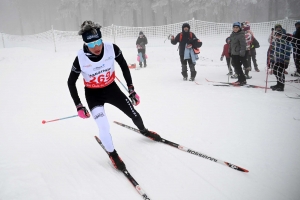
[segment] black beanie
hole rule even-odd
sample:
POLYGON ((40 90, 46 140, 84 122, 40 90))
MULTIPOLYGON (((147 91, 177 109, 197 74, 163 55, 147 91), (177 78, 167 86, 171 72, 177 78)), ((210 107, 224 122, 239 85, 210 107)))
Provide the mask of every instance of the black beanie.
POLYGON ((81 30, 77 33, 80 35, 82 35, 82 38, 85 43, 87 43, 95 41, 103 37, 102 36, 100 29, 101 27, 100 25, 95 23, 91 21, 84 21, 82 25, 81 26, 81 30))

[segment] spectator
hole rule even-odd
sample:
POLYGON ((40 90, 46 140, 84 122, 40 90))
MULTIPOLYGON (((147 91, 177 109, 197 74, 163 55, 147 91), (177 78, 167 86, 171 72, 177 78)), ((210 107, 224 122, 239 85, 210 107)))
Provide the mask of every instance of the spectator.
POLYGON ((243 30, 242 31, 240 22, 236 22, 234 23, 233 24, 233 31, 230 36, 230 43, 229 52, 232 58, 232 64, 238 77, 238 80, 233 84, 237 85, 241 85, 240 86, 247 84, 245 75, 244 74, 241 66, 246 52, 246 45, 245 34, 243 30))
POLYGON ((197 72, 195 69, 196 62, 197 58, 197 56, 195 56, 194 51, 191 51, 191 50, 199 48, 202 46, 202 42, 195 36, 195 34, 190 31, 190 26, 187 22, 182 25, 182 32, 177 34, 175 38, 173 37, 175 36, 171 36, 171 43, 175 46, 178 42, 179 44, 179 53, 181 64, 182 70, 181 74, 182 74, 184 80, 186 81, 188 77, 187 71, 187 64, 188 62, 189 66, 191 72, 190 81, 194 81, 194 80, 196 76, 197 72))
POLYGON ((300 21, 298 21, 295 23, 295 27, 296 29, 293 34, 293 43, 292 41, 293 49, 293 58, 295 63, 296 69, 295 73, 293 74, 292 75, 296 77, 300 77, 300 21))
POLYGON ((137 39, 136 44, 138 52, 139 60, 139 66, 142 67, 142 63, 144 62, 144 67, 146 67, 147 66, 146 61, 146 44, 148 44, 147 38, 141 30, 139 33, 139 37, 137 39))
POLYGON ((226 75, 232 75, 233 73, 231 66, 231 59, 229 53, 229 49, 230 37, 226 38, 226 44, 224 44, 223 51, 221 55, 220 61, 221 60, 222 62, 225 55, 227 65, 228 67, 229 73, 226 75))
POLYGON ((291 47, 289 43, 289 39, 292 37, 288 37, 285 33, 284 35, 282 28, 281 30, 275 28, 276 32, 275 31, 274 37, 271 44, 270 53, 270 66, 272 70, 274 75, 275 75, 277 80, 277 84, 273 86, 271 86, 271 89, 275 91, 284 91, 285 81, 285 75, 284 70, 288 68, 289 63, 290 59, 290 55, 291 47))

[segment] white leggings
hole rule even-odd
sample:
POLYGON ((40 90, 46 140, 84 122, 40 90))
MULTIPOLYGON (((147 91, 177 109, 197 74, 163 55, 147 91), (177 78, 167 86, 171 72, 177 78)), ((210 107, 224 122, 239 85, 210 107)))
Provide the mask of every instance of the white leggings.
POLYGON ((114 148, 111 135, 110 132, 110 126, 108 120, 106 116, 105 111, 103 106, 96 106, 98 107, 94 107, 91 111, 93 117, 98 127, 99 131, 99 137, 105 148, 107 152, 113 152, 114 150, 114 148))

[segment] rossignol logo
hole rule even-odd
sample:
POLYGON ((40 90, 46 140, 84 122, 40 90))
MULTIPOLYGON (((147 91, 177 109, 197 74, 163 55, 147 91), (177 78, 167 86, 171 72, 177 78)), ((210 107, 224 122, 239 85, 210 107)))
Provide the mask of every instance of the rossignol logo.
POLYGON ((98 38, 99 37, 98 34, 94 34, 96 35, 91 35, 87 36, 88 41, 89 39, 98 38))
POLYGON ((199 153, 195 151, 193 151, 189 149, 186 151, 191 154, 196 155, 203 158, 216 162, 219 161, 217 159, 207 156, 203 154, 199 153))
POLYGON ((104 115, 101 111, 101 113, 95 115, 94 119, 96 119, 100 117, 104 117, 104 115))

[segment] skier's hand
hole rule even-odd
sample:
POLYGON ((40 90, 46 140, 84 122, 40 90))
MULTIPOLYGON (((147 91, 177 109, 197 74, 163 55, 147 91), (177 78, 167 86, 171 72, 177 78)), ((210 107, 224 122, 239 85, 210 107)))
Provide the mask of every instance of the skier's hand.
POLYGON ((223 56, 221 56, 220 61, 223 61, 223 56))
POLYGON ((128 86, 129 97, 131 100, 133 105, 136 106, 140 103, 140 99, 139 94, 138 96, 134 90, 134 86, 133 85, 129 85, 131 86, 128 86))
POLYGON ((90 115, 87 109, 83 106, 82 105, 81 103, 76 106, 78 114, 79 117, 85 119, 90 117, 90 115))

